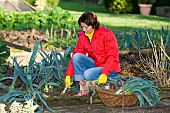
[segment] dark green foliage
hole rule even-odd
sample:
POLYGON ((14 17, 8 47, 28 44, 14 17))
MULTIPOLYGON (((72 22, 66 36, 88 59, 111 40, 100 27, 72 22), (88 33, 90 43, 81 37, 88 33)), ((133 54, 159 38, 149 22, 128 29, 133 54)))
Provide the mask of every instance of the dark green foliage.
POLYGON ((170 0, 156 0, 156 4, 155 2, 156 6, 170 6, 170 0))
POLYGON ((110 5, 109 4, 113 1, 111 0, 103 0, 104 5, 106 9, 109 9, 110 5))
POLYGON ((3 38, 0 38, 0 49, 1 47, 0 52, 0 78, 3 76, 1 75, 7 71, 7 68, 8 66, 6 60, 10 55, 10 53, 7 49, 7 45, 6 42, 1 39, 3 38))
POLYGON ((138 0, 128 0, 128 3, 129 1, 132 5, 132 10, 131 14, 140 14, 139 8, 138 5, 138 0))
POLYGON ((138 0, 138 3, 141 4, 153 4, 157 1, 155 0, 138 0))

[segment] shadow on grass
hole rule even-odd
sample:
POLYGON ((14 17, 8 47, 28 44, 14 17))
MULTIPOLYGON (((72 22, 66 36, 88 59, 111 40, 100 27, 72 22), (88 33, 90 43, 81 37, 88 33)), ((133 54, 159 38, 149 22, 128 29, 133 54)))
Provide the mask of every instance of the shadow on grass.
POLYGON ((67 2, 61 1, 63 2, 59 2, 58 6, 65 10, 73 11, 82 12, 88 11, 92 11, 96 13, 108 13, 108 12, 104 6, 94 5, 96 4, 86 3, 86 4, 82 2, 67 2))

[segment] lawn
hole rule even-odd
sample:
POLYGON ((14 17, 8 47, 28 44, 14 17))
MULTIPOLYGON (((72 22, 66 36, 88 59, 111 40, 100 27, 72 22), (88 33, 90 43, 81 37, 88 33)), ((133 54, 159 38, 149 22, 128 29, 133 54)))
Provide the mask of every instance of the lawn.
POLYGON ((170 22, 170 18, 160 17, 155 15, 143 16, 145 15, 135 14, 118 14, 108 13, 108 11, 102 6, 98 6, 91 4, 85 4, 77 2, 66 2, 60 1, 59 6, 60 7, 65 10, 69 11, 70 13, 74 15, 75 19, 79 19, 78 18, 83 12, 88 11, 92 11, 96 13, 101 24, 102 25, 103 25, 115 32, 122 32, 128 31, 132 29, 149 28, 153 28, 154 30, 158 30, 162 28, 160 27, 165 27, 169 26, 170 22))

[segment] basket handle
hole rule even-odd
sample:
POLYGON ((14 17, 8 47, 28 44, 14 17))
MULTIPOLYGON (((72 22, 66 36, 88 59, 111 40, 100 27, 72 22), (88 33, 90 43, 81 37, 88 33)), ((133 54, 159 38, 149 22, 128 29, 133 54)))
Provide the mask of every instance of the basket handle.
POLYGON ((120 82, 122 86, 123 95, 124 93, 125 95, 124 86, 124 82, 120 79, 118 79, 116 83, 116 88, 118 88, 118 83, 120 82))

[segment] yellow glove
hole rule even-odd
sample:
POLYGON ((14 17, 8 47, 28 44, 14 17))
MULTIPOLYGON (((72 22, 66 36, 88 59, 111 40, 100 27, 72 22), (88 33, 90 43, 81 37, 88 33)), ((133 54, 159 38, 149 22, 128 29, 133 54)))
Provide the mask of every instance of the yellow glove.
POLYGON ((107 80, 107 78, 106 74, 101 74, 98 79, 98 85, 103 84, 105 84, 107 80))
POLYGON ((70 80, 70 76, 67 75, 65 79, 65 83, 68 87, 69 89, 71 84, 70 80))

